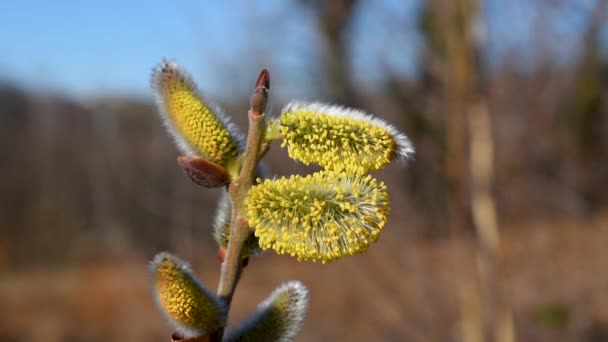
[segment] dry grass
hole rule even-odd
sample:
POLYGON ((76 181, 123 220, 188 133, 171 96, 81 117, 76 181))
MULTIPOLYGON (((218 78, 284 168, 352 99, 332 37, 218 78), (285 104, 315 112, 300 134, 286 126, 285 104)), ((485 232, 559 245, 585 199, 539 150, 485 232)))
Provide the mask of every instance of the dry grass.
MULTIPOLYGON (((301 279, 311 288, 312 306, 299 341, 337 340, 366 341, 448 341, 457 339, 457 316, 456 295, 452 288, 454 281, 459 275, 458 266, 450 263, 450 247, 471 248, 471 244, 463 239, 430 241, 404 240, 396 225, 386 231, 381 239, 368 253, 322 266, 310 263, 299 263, 290 258, 268 254, 252 261, 236 294, 232 322, 243 319, 273 287, 288 279, 301 279)), ((120 340, 167 341, 170 332, 153 306, 148 288, 145 258, 135 256, 120 263, 98 262, 58 271, 26 271, 0 274, 0 341, 116 341, 120 340)), ((590 221, 578 222, 528 223, 509 228, 503 239, 512 291, 517 338, 521 341, 599 341, 608 339, 608 274, 604 260, 608 258, 605 242, 608 238, 608 215, 590 221)), ((194 267, 205 282, 215 288, 219 267, 213 254, 208 250, 212 266, 203 258, 194 261, 194 267)))

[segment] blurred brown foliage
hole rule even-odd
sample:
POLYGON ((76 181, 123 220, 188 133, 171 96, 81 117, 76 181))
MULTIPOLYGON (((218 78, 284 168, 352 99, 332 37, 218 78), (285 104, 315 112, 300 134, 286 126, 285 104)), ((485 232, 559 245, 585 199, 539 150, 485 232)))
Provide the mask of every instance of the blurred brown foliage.
MULTIPOLYGON (((313 304, 310 320, 306 322, 302 340, 458 340, 455 323, 459 314, 453 281, 459 275, 451 267, 446 248, 471 249, 471 188, 466 112, 474 105, 482 102, 490 114, 494 153, 494 181, 491 189, 505 238, 503 242, 506 270, 513 286, 511 293, 517 337, 522 340, 605 340, 608 333, 608 281, 602 259, 608 257, 600 242, 607 237, 608 169, 608 62, 605 44, 607 2, 599 0, 589 7, 575 60, 563 64, 554 61, 547 45, 527 46, 541 56, 534 68, 521 68, 521 57, 515 52, 498 65, 489 66, 484 57, 485 46, 470 31, 483 21, 483 7, 474 1, 427 1, 419 8, 416 29, 421 38, 418 78, 388 72, 375 92, 362 91, 351 70, 349 31, 361 0, 298 2, 294 5, 315 13, 323 49, 318 82, 328 89, 325 99, 375 112, 407 133, 417 149, 416 160, 405 168, 391 167, 378 175, 389 185, 394 211, 386 235, 368 254, 326 266, 301 264, 269 255, 253 261, 235 301, 251 309, 277 282, 297 277, 312 287, 313 304), (570 315, 552 331, 543 322, 563 321, 560 305, 567 305, 570 315)), ((53 319, 85 329, 50 338, 30 332, 29 341, 89 341, 118 340, 117 332, 131 331, 131 338, 146 340, 166 334, 151 306, 145 281, 145 259, 160 250, 171 249, 196 264, 215 255, 209 231, 218 191, 202 190, 189 182, 176 162, 176 151, 163 129, 151 102, 144 99, 110 97, 78 100, 25 90, 6 84, 0 86, 0 316, 0 340, 18 340, 21 329, 38 323, 50 329, 53 319), (46 316, 38 305, 68 313, 46 316)), ((277 175, 311 170, 292 163, 278 146, 272 146, 267 163, 277 175)), ((541 1, 540 9, 562 16, 571 4, 565 1, 541 1)), ((392 35, 410 27, 393 19, 388 10, 379 14, 392 35)), ((540 13, 533 42, 552 41, 551 33, 542 29, 546 18, 540 13)), ((247 95, 226 104, 231 114, 245 113, 247 95)), ((205 267, 203 278, 213 288, 216 267, 205 267)), ((286 99, 279 99, 274 108, 281 108, 286 99)), ((243 317, 242 307, 235 315, 243 317)))

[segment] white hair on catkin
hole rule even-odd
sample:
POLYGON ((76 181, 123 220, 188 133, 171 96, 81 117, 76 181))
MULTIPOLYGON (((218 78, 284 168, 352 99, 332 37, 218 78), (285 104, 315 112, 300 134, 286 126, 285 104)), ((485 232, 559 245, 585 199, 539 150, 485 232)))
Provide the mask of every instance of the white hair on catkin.
POLYGON ((179 150, 187 156, 193 156, 198 154, 175 127, 168 112, 162 89, 163 75, 169 73, 174 74, 181 83, 195 94, 197 98, 207 105, 209 109, 228 131, 232 139, 236 144, 241 154, 244 150, 245 146, 245 137, 243 132, 219 106, 207 101, 206 97, 199 90, 189 73, 178 65, 175 61, 165 59, 153 69, 151 77, 151 86, 154 91, 156 104, 165 127, 174 140, 179 150))
POLYGON ((281 115, 289 111, 302 110, 308 110, 324 114, 330 116, 348 118, 364 121, 377 126, 385 128, 394 139, 397 146, 396 156, 399 161, 404 163, 413 158, 415 151, 414 146, 406 135, 402 133, 396 128, 382 119, 358 109, 350 108, 338 105, 328 104, 317 102, 292 101, 283 108, 281 115))
POLYGON ((149 269, 152 286, 152 291, 155 303, 167 321, 177 333, 187 338, 199 336, 209 333, 209 331, 198 329, 193 329, 185 326, 173 318, 165 311, 161 302, 160 294, 155 290, 155 279, 157 270, 163 262, 167 260, 178 267, 182 272, 188 276, 191 280, 205 295, 210 302, 223 313, 220 316, 221 320, 220 323, 223 327, 225 324, 225 305, 219 300, 215 294, 205 287, 193 273, 190 264, 186 261, 168 252, 159 252, 149 264, 149 269))
POLYGON ((216 212, 213 224, 213 236, 219 246, 228 247, 224 245, 225 230, 230 228, 229 226, 231 218, 231 205, 229 197, 227 191, 222 191, 219 199, 219 203, 216 212))
POLYGON ((309 305, 309 291, 300 281, 289 281, 276 288, 266 299, 259 304, 255 312, 244 322, 225 336, 224 341, 228 342, 250 340, 260 336, 255 333, 251 336, 246 335, 257 327, 261 327, 264 320, 269 318, 268 316, 273 314, 273 305, 279 297, 287 293, 289 300, 288 310, 281 313, 282 327, 276 327, 281 329, 280 336, 269 336, 275 338, 271 341, 286 342, 292 341, 302 328, 304 319, 309 305))
POLYGON ((262 311, 269 307, 283 292, 290 292, 290 307, 292 310, 288 311, 289 316, 290 326, 291 328, 289 334, 286 334, 286 337, 293 338, 301 330, 303 323, 309 304, 309 292, 307 287, 300 281, 290 281, 283 284, 274 290, 269 297, 258 305, 257 311, 262 311))

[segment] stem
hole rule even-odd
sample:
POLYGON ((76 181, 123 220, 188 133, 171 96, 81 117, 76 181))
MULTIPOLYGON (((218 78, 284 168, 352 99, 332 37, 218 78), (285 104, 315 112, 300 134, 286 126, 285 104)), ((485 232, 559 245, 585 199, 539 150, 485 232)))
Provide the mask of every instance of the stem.
POLYGON ((242 169, 238 178, 230 184, 228 192, 231 200, 232 210, 231 226, 226 258, 222 266, 219 285, 217 294, 221 298, 229 305, 237 282, 241 267, 240 258, 241 250, 245 241, 251 233, 243 212, 243 201, 253 183, 259 154, 263 131, 264 115, 256 115, 253 111, 249 111, 249 130, 247 140, 247 146, 242 169))
MULTIPOLYGON (((250 109, 248 113, 249 124, 246 147, 242 167, 238 178, 231 182, 228 188, 229 197, 231 201, 232 210, 231 225, 226 257, 222 265, 217 294, 225 303, 227 316, 230 307, 231 301, 242 271, 241 254, 244 243, 251 234, 248 223, 244 214, 244 202, 249 190, 253 184, 258 161, 267 149, 267 145, 262 148, 265 126, 264 112, 266 107, 269 85, 269 73, 264 69, 260 74, 256 83, 256 87, 251 98, 250 109)), ((210 341, 221 341, 223 334, 223 329, 221 329, 210 336, 210 341)))

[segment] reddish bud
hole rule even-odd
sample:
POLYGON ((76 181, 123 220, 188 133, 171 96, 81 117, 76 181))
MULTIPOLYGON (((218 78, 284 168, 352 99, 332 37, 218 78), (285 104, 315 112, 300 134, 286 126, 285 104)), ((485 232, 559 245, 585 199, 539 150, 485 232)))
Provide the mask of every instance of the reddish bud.
MULTIPOLYGON (((223 263, 226 258, 227 252, 225 248, 221 247, 219 247, 218 252, 218 261, 219 259, 220 263, 223 263)), ((249 257, 247 256, 245 257, 243 257, 241 261, 241 264, 243 268, 246 267, 249 263, 249 257)))
POLYGON ((227 252, 225 248, 220 246, 218 250, 218 258, 221 264, 222 263, 223 263, 226 257, 227 253, 227 252))
POLYGON ((269 90, 270 89, 269 82, 269 73, 267 69, 262 69, 258 78, 256 82, 256 87, 262 86, 269 90))
POLYGON ((198 157, 192 157, 180 156, 178 158, 178 162, 185 172, 188 177, 195 183, 206 188, 212 188, 224 186, 230 182, 230 176, 228 172, 224 167, 202 158, 198 157))
POLYGON ((262 115, 265 111, 267 103, 268 98, 269 86, 270 83, 269 78, 269 74, 267 70, 263 69, 260 74, 256 82, 256 86, 251 97, 250 102, 250 109, 253 114, 258 116, 262 115))

